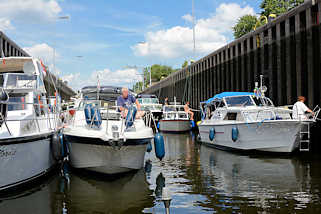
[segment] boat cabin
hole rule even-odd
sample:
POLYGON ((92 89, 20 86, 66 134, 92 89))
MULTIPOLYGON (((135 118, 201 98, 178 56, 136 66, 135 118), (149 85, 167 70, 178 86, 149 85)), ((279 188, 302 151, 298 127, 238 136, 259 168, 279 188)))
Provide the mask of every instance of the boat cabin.
POLYGON ((137 97, 138 102, 141 104, 141 109, 144 111, 153 111, 151 112, 159 111, 159 113, 162 109, 162 104, 159 103, 159 100, 156 95, 146 94, 141 94, 137 95, 137 97))
POLYGON ((189 120, 189 115, 184 110, 184 105, 164 105, 163 110, 163 119, 174 120, 189 120))
POLYGON ((226 92, 219 94, 208 100, 200 104, 201 112, 202 116, 202 120, 210 119, 211 120, 236 121, 249 121, 266 120, 291 119, 290 110, 281 108, 274 107, 273 102, 268 98, 263 96, 259 96, 254 93, 246 92, 226 92))

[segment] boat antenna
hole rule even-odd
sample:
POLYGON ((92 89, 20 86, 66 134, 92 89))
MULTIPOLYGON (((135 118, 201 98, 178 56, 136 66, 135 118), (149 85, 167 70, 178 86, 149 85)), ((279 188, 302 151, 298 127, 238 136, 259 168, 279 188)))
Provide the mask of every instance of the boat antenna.
POLYGON ((196 48, 195 33, 195 15, 194 0, 192 0, 192 16, 193 24, 192 22, 193 26, 193 56, 195 59, 196 48))
POLYGON ((99 100, 100 84, 99 75, 98 73, 97 76, 97 100, 99 100))

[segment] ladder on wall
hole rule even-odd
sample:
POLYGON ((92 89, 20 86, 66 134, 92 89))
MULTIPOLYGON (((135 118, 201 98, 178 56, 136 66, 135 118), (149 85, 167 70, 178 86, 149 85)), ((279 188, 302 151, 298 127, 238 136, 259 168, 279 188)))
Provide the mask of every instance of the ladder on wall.
POLYGON ((306 152, 310 150, 310 123, 304 123, 304 121, 301 125, 300 131, 299 148, 300 152, 306 152))

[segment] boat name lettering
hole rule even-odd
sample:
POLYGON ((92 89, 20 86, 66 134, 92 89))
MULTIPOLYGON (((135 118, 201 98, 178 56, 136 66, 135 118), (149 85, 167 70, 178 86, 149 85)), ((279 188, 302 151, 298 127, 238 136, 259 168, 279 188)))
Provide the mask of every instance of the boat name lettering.
POLYGON ((16 150, 14 149, 8 149, 4 147, 5 148, 1 148, 0 146, 0 158, 4 158, 12 156, 15 156, 16 152, 16 150))

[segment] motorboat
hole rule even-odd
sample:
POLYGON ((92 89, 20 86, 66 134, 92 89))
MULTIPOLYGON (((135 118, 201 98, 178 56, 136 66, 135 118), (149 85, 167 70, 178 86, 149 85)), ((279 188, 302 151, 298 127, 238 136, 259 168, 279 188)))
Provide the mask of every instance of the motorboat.
POLYGON ((315 113, 313 118, 304 120, 294 118, 291 110, 274 106, 272 101, 264 95, 267 89, 264 85, 258 88, 258 83, 256 83, 256 88, 253 93, 249 92, 225 92, 216 95, 212 98, 200 104, 202 115, 202 120, 199 124, 199 139, 206 144, 217 148, 246 151, 257 150, 255 151, 282 153, 290 153, 298 149, 303 151, 309 148, 309 139, 303 139, 301 135, 305 134, 309 136, 309 133, 303 132, 301 127, 308 126, 315 122, 321 108, 315 109, 315 113))
POLYGON ((176 102, 176 99, 174 99, 174 103, 171 103, 168 105, 165 104, 163 107, 163 115, 161 120, 159 120, 159 130, 165 132, 185 132, 191 130, 191 121, 188 113, 184 111, 184 105, 179 104, 181 103, 176 102))
POLYGON ((161 118, 163 112, 162 111, 162 104, 159 103, 159 100, 156 95, 144 94, 139 94, 138 96, 137 94, 137 99, 141 106, 141 109, 144 111, 150 111, 155 119, 158 120, 161 118))
POLYGON ((69 148, 70 156, 70 163, 72 167, 107 174, 116 174, 141 169, 144 165, 144 157, 147 146, 151 141, 154 136, 152 128, 146 126, 144 120, 135 116, 136 112, 136 108, 131 106, 126 117, 122 115, 115 103, 117 95, 122 94, 119 87, 104 86, 95 90, 96 97, 88 97, 85 91, 80 99, 73 115, 64 131, 64 135, 69 148))
POLYGON ((6 191, 12 188, 33 180, 49 172, 61 158, 61 151, 62 145, 58 135, 60 123, 59 116, 59 101, 58 97, 54 98, 48 96, 44 83, 45 73, 45 68, 40 60, 30 57, 8 57, 0 59, 0 141, 0 191, 6 191), (56 103, 53 105, 48 105, 51 103, 56 103))

